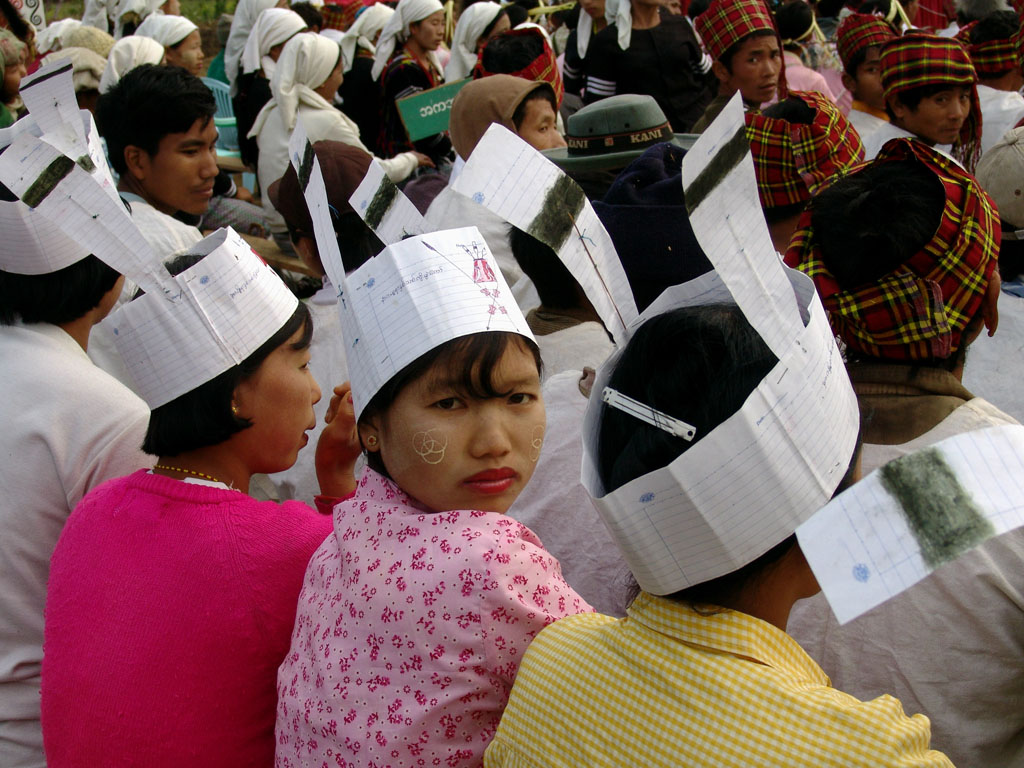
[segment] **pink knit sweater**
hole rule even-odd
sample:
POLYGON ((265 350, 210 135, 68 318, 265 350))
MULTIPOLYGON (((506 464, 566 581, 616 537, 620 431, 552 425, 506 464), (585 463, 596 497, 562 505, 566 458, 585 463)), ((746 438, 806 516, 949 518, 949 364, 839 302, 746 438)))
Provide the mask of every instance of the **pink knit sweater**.
POLYGON ((47 597, 42 684, 42 723, 48 768, 142 766, 146 768, 273 765, 276 670, 287 651, 307 560, 332 529, 331 519, 298 502, 261 502, 235 491, 190 484, 142 471, 101 485, 86 496, 70 516, 53 556, 47 597))

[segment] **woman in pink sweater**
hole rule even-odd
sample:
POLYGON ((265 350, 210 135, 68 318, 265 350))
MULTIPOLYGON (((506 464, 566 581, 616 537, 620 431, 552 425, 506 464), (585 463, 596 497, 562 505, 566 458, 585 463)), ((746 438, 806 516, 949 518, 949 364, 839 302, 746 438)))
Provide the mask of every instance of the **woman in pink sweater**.
MULTIPOLYGON (((251 475, 289 468, 315 422, 312 407, 321 394, 308 369, 312 324, 307 308, 271 284, 275 300, 296 308, 286 322, 242 362, 153 410, 143 450, 160 458, 154 468, 111 481, 89 493, 72 513, 54 553, 48 591, 42 677, 42 713, 45 750, 49 767, 269 766, 273 763, 276 671, 287 650, 303 575, 309 558, 331 530, 331 518, 299 502, 259 502, 247 494, 251 475)), ((318 447, 317 462, 322 492, 340 498, 354 488, 349 445, 354 423, 346 391, 338 390, 318 447)), ((245 277, 264 269, 251 254, 239 256, 252 262, 245 277)), ((317 497, 322 512, 329 512, 332 499, 317 497)), ((169 377, 181 359, 166 361, 169 377)))

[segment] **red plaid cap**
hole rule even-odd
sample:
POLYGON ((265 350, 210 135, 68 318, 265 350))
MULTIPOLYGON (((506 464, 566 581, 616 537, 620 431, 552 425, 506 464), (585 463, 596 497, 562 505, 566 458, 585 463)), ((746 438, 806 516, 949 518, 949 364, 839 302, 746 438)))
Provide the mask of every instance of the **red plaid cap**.
POLYGON ((777 33, 773 16, 761 0, 712 0, 707 10, 698 16, 695 21, 695 26, 707 51, 712 58, 718 60, 735 44, 754 32, 768 30, 777 33))
POLYGON ((806 201, 836 175, 845 173, 863 160, 864 150, 860 137, 833 102, 818 92, 790 92, 789 98, 798 98, 815 111, 815 116, 810 124, 793 123, 759 113, 746 113, 746 134, 751 147, 761 206, 766 209, 802 203, 806 201))
POLYGON ((811 223, 812 211, 803 212, 785 258, 787 265, 800 269, 812 277, 834 330, 850 348, 872 357, 891 360, 921 360, 946 359, 959 348, 963 332, 979 311, 997 262, 1000 227, 997 208, 975 179, 952 159, 913 139, 895 139, 886 143, 873 163, 915 159, 937 175, 947 195, 941 221, 930 242, 889 275, 853 290, 842 290, 825 265, 811 223))
POLYGON ((978 22, 974 21, 961 28, 955 37, 965 46, 967 50, 976 72, 980 76, 998 76, 1016 67, 1020 67, 1022 62, 1021 49, 1021 30, 1019 26, 1016 34, 1009 38, 988 41, 976 44, 971 43, 971 32, 978 22))
POLYGON ((533 27, 513 30, 504 33, 505 36, 530 35, 540 37, 543 44, 543 53, 535 59, 526 67, 518 71, 505 73, 491 72, 484 68, 482 54, 479 58, 472 73, 472 78, 477 79, 498 74, 507 74, 533 81, 539 81, 548 82, 554 91, 558 106, 561 106, 564 94, 564 88, 554 52, 540 29, 533 27))
POLYGON ((836 33, 836 40, 838 52, 843 66, 847 67, 849 62, 859 51, 871 46, 879 46, 896 37, 894 30, 882 17, 874 15, 854 13, 846 17, 840 24, 836 33))
POLYGON ((980 141, 982 133, 982 117, 976 87, 977 75, 963 44, 957 40, 919 32, 910 32, 884 44, 881 51, 880 72, 885 97, 923 86, 941 84, 969 87, 971 95, 971 106, 969 114, 953 147, 954 154, 969 170, 973 170, 980 155, 980 141))

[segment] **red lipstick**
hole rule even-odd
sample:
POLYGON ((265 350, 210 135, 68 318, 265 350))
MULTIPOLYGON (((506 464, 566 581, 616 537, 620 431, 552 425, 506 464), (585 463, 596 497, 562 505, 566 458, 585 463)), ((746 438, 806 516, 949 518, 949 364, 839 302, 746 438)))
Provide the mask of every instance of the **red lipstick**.
POLYGON ((485 494, 500 494, 507 490, 519 475, 515 470, 507 467, 502 468, 484 470, 462 481, 463 485, 468 487, 477 492, 485 494))

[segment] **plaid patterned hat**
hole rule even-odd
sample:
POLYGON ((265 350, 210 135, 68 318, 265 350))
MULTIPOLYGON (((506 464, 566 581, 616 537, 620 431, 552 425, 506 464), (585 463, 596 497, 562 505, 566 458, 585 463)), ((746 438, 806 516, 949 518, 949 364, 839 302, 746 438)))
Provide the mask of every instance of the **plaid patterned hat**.
POLYGON ((905 361, 947 358, 959 348, 963 331, 979 311, 997 261, 1000 233, 999 216, 994 204, 975 179, 952 160, 917 140, 896 138, 885 145, 873 163, 916 160, 935 173, 943 185, 946 199, 941 221, 930 242, 887 276, 854 290, 842 290, 821 259, 820 246, 811 225, 811 210, 803 213, 784 261, 810 275, 829 315, 833 330, 850 348, 876 358, 905 361))
POLYGON ((839 24, 836 34, 836 42, 839 56, 844 68, 848 68, 850 60, 860 51, 871 46, 879 46, 896 37, 895 33, 892 28, 882 17, 869 14, 852 13, 839 24))
POLYGON ((976 88, 977 76, 965 47, 957 40, 919 32, 911 32, 884 44, 881 51, 880 72, 885 97, 923 86, 941 84, 969 87, 971 96, 970 112, 961 129, 959 138, 953 145, 954 156, 969 170, 973 170, 980 156, 980 143, 982 128, 982 117, 976 88))
POLYGON ((1021 47, 1021 31, 1019 27, 1017 33, 1009 38, 988 41, 977 44, 971 43, 971 33, 978 22, 974 21, 961 28, 955 37, 966 47, 976 72, 980 76, 998 76, 1016 67, 1020 66, 1022 62, 1021 47))
POLYGON ((780 68, 778 92, 780 99, 786 95, 784 63, 781 53, 782 44, 775 25, 774 18, 762 0, 712 0, 706 11, 695 18, 695 27, 711 59, 718 60, 734 45, 753 33, 766 30, 773 32, 779 44, 780 52, 780 68))
POLYGON ((503 33, 502 37, 530 35, 539 37, 543 45, 543 52, 526 67, 514 72, 493 72, 486 69, 483 64, 483 56, 479 57, 472 74, 473 79, 477 79, 497 74, 507 74, 533 81, 542 81, 550 84, 555 93, 557 105, 561 106, 564 94, 564 87, 558 67, 556 57, 550 45, 539 28, 535 27, 520 28, 503 33))
POLYGON ((835 175, 843 174, 863 160, 864 150, 860 137, 831 100, 817 92, 794 92, 787 97, 802 101, 815 111, 811 124, 796 123, 758 113, 746 113, 746 133, 751 149, 761 204, 764 209, 804 203, 835 175))

